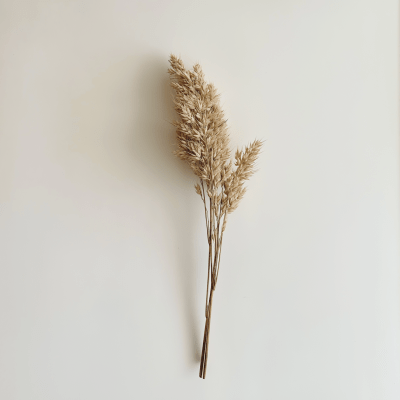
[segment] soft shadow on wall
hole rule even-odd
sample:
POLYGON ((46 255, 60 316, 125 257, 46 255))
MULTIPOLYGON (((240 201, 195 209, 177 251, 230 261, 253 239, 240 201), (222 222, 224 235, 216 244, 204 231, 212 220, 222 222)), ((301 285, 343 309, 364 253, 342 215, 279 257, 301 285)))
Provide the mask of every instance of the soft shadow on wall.
MULTIPOLYGON (((192 364, 200 361, 201 331, 199 324, 201 310, 196 307, 196 278, 197 264, 194 258, 196 246, 196 232, 199 228, 192 214, 200 210, 200 202, 193 201, 194 197, 186 195, 193 190, 194 176, 188 167, 173 155, 176 141, 175 129, 170 122, 176 118, 173 103, 172 91, 169 85, 168 65, 168 56, 143 55, 129 58, 108 68, 94 79, 92 88, 75 102, 73 112, 76 117, 79 128, 73 136, 69 149, 79 153, 119 180, 128 182, 141 197, 151 199, 151 205, 156 204, 158 209, 162 209, 167 219, 168 227, 162 227, 169 232, 168 242, 173 244, 172 252, 176 253, 177 265, 172 267, 167 263, 161 267, 172 269, 166 273, 178 282, 173 286, 179 288, 179 300, 187 329, 187 339, 190 351, 189 359, 192 364)), ((132 230, 141 230, 143 227, 133 225, 132 230)), ((138 213, 138 209, 133 209, 131 213, 138 213)), ((138 262, 133 268, 141 268, 138 262)), ((152 235, 147 229, 145 235, 152 235)), ((131 207, 135 207, 134 200, 131 207)))
MULTIPOLYGON (((173 106, 173 100, 169 77, 167 73, 168 64, 167 59, 153 57, 147 60, 141 66, 138 74, 134 94, 141 100, 137 106, 137 117, 134 122, 132 141, 132 148, 135 158, 152 177, 151 181, 160 187, 159 200, 166 209, 166 213, 170 217, 169 222, 170 231, 174 237, 175 249, 177 256, 177 269, 181 295, 181 302, 188 330, 187 334, 191 350, 191 361, 197 364, 200 360, 200 351, 201 343, 200 339, 201 329, 198 323, 198 309, 196 309, 196 261, 194 257, 196 244, 196 231, 198 227, 193 219, 194 210, 199 210, 200 202, 193 202, 184 194, 194 190, 193 185, 194 176, 189 167, 175 157, 172 152, 175 148, 176 138, 175 128, 170 124, 176 116, 173 106)), ((148 185, 147 181, 143 180, 141 185, 148 185)))

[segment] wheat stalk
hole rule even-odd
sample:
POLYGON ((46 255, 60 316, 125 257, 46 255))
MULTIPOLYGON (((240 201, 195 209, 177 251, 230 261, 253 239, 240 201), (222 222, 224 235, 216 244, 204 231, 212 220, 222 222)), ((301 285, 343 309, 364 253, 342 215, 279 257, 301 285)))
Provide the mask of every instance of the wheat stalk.
POLYGON ((231 157, 227 127, 227 123, 219 102, 219 96, 213 84, 205 81, 203 72, 199 64, 194 65, 193 70, 186 70, 181 58, 171 55, 169 72, 171 79, 171 85, 176 93, 174 104, 180 119, 172 123, 176 127, 178 147, 175 153, 178 157, 188 163, 200 181, 194 186, 203 201, 209 249, 205 314, 206 320, 204 332, 199 376, 204 379, 206 374, 211 316, 213 297, 219 273, 222 243, 228 215, 236 209, 246 190, 244 184, 254 172, 254 166, 262 146, 262 141, 256 140, 242 150, 236 150, 233 164, 231 157))

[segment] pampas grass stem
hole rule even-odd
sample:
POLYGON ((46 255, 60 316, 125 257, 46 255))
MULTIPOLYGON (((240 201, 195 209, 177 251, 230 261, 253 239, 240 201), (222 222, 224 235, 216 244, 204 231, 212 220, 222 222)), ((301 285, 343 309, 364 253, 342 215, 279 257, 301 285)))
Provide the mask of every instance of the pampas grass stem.
POLYGON ((214 293, 218 278, 220 265, 222 243, 228 215, 236 209, 246 190, 244 184, 254 172, 254 166, 262 146, 262 141, 256 140, 241 150, 237 149, 232 163, 226 120, 219 101, 219 96, 213 84, 205 81, 203 72, 199 64, 194 65, 193 70, 187 70, 180 58, 171 55, 169 60, 170 64, 169 72, 171 79, 171 85, 175 92, 175 109, 180 119, 172 123, 176 128, 178 145, 175 154, 184 161, 188 163, 199 180, 195 187, 203 202, 209 250, 208 258, 205 315, 206 320, 205 324, 199 375, 201 378, 205 379, 207 369, 211 316, 214 293))

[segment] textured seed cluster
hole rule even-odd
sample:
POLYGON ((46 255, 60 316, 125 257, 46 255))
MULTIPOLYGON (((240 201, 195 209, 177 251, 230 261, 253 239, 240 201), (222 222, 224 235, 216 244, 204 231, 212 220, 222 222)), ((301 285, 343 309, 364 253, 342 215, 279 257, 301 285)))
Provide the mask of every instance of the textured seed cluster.
MULTIPOLYGON (((178 143, 177 156, 188 163, 194 172, 200 179, 204 185, 205 192, 212 201, 213 205, 219 207, 221 217, 236 209, 246 190, 244 184, 254 172, 254 166, 262 146, 262 141, 256 140, 242 150, 236 151, 234 164, 232 163, 227 123, 220 105, 219 96, 214 85, 205 81, 201 66, 197 63, 191 71, 186 69, 181 59, 171 54, 169 73, 171 77, 171 86, 176 91, 175 102, 175 109, 181 120, 173 121, 176 128, 178 143)), ((202 197, 201 184, 196 184, 196 192, 202 197)))

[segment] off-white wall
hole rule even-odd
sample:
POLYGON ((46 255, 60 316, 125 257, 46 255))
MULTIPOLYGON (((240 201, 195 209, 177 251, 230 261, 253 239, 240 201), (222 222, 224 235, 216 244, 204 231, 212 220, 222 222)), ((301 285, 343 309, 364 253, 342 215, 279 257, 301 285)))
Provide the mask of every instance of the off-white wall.
POLYGON ((96 0, 92 1, 2 1, 0 7, 0 263, 0 398, 5 400, 208 399, 341 400, 396 400, 400 399, 399 248, 398 4, 395 0, 147 1, 96 0), (193 188, 195 180, 189 169, 171 154, 174 148, 173 113, 167 71, 170 51, 181 56, 188 67, 200 61, 207 76, 219 88, 231 129, 232 146, 241 146, 256 138, 265 139, 265 148, 245 199, 229 221, 225 238, 220 276, 214 302, 207 379, 199 380, 198 373, 204 317, 207 247, 202 205, 193 188))

